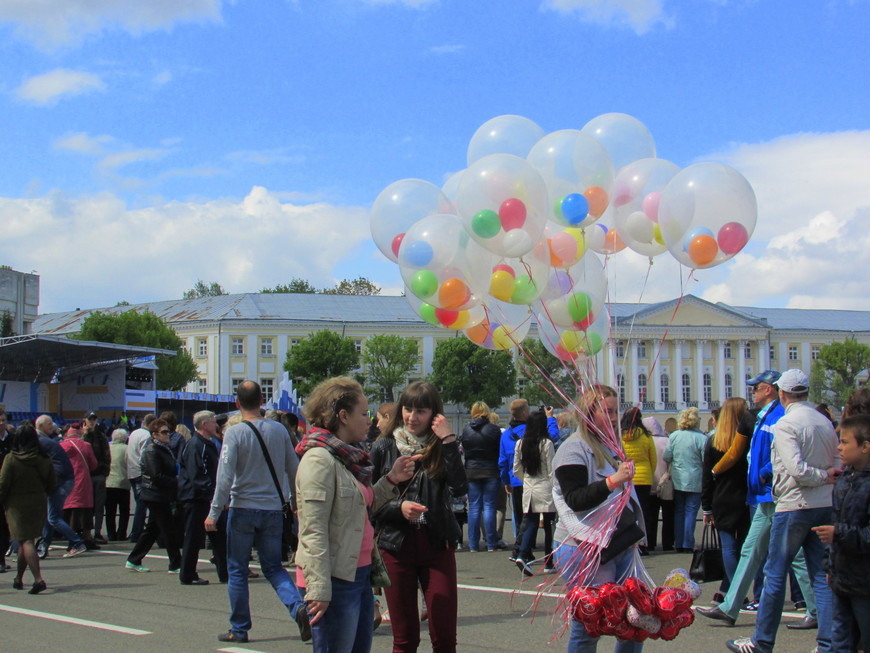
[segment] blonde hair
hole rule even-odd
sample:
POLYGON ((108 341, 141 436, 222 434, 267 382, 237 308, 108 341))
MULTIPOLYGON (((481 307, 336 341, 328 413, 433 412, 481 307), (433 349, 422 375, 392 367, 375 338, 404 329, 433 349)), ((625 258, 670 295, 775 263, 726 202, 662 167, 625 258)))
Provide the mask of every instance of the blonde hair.
POLYGON ((488 421, 494 425, 499 426, 500 424, 500 416, 496 413, 494 412, 490 412, 488 416, 488 421))
POLYGON ((609 386, 601 384, 593 384, 590 389, 582 394, 577 403, 577 407, 579 412, 577 433, 588 446, 592 452, 597 467, 600 468, 613 463, 613 454, 590 427, 593 423, 593 413, 600 407, 603 400, 612 397, 618 397, 616 390, 609 386))
POLYGON ((183 424, 178 424, 176 428, 176 432, 183 436, 184 440, 186 441, 190 440, 192 434, 187 426, 183 424))
POLYGON ((563 411, 556 415, 557 424, 559 428, 571 428, 576 427, 577 423, 575 416, 571 413, 567 411, 563 411))
POLYGON ((326 380, 317 385, 308 397, 302 412, 311 425, 335 433, 340 423, 339 414, 340 409, 349 411, 359 403, 364 397, 364 393, 360 384, 354 379, 347 377, 335 377, 326 380))
POLYGON ((481 401, 477 401, 472 405, 470 413, 472 418, 488 417, 490 410, 488 406, 485 402, 481 401))
POLYGON ((723 405, 717 421, 716 429, 713 436, 712 447, 721 452, 726 452, 730 447, 737 429, 739 422, 747 410, 746 400, 739 397, 733 397, 726 400, 723 405))
POLYGON ((700 424, 700 414, 697 407, 692 407, 682 410, 678 417, 677 426, 679 430, 697 430, 700 424))

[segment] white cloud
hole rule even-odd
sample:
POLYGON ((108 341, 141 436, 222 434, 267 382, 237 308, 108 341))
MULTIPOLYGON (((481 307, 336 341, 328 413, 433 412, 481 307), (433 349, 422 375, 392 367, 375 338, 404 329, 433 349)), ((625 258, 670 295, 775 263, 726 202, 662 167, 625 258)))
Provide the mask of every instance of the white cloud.
POLYGON ((370 238, 367 209, 359 207, 341 207, 322 203, 303 206, 280 202, 276 195, 264 188, 255 186, 242 201, 173 202, 132 210, 113 193, 74 198, 57 193, 38 199, 0 199, 5 238, 0 243, 0 258, 17 269, 38 271, 41 276, 41 313, 75 308, 111 306, 120 300, 135 302, 179 298, 197 279, 216 280, 229 292, 250 292, 301 276, 317 287, 334 285, 333 269, 370 238), (79 252, 98 252, 99 266, 81 265, 79 252))
POLYGON ((567 14, 576 14, 586 21, 604 25, 627 26, 640 35, 649 31, 659 23, 670 27, 673 23, 673 19, 666 12, 664 8, 664 0, 542 0, 544 8, 567 14))
POLYGON ((171 71, 163 71, 153 76, 152 81, 155 86, 162 86, 168 83, 173 80, 173 75, 171 71))
POLYGON ((16 26, 19 35, 47 49, 81 41, 86 36, 111 28, 120 28, 135 34, 158 29, 170 29, 176 22, 213 20, 220 20, 221 0, 0 0, 0 23, 10 23, 16 26))
POLYGON ((153 148, 145 148, 141 149, 134 149, 116 152, 103 157, 98 165, 105 171, 113 171, 129 165, 145 161, 153 161, 161 159, 168 154, 168 150, 153 148))
POLYGON ((229 161, 238 163, 262 165, 283 164, 287 163, 292 164, 300 164, 305 162, 305 156, 301 154, 290 154, 287 148, 271 148, 273 149, 236 151, 228 154, 223 157, 229 161))
POLYGON ((111 144, 115 140, 110 136, 104 135, 93 137, 84 132, 77 132, 65 136, 55 141, 54 146, 57 149, 70 151, 83 154, 98 156, 103 155, 106 150, 106 146, 111 144))
POLYGON ((94 91, 101 91, 105 89, 105 85, 101 78, 95 74, 65 69, 58 69, 29 78, 16 90, 16 94, 20 99, 43 106, 55 104, 62 96, 72 96, 94 91))
POLYGON ((455 44, 447 44, 445 45, 430 47, 428 51, 433 54, 440 55, 455 54, 463 51, 466 47, 465 45, 455 44))

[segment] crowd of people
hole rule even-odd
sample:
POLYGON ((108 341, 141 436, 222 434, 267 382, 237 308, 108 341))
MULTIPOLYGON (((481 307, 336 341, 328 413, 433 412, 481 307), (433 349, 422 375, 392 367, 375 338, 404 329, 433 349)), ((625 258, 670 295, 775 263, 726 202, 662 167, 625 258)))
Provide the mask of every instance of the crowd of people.
MULTIPOLYGON (((735 653, 772 653, 790 580, 796 608, 805 607, 807 617, 788 626, 816 631, 817 651, 854 652, 870 650, 870 388, 855 391, 838 426, 829 411, 808 403, 809 379, 796 368, 782 374, 768 370, 749 381, 753 398, 727 398, 704 433, 697 408, 684 409, 669 435, 656 420, 631 407, 620 417, 616 390, 597 384, 583 392, 574 408, 556 414, 550 405, 533 410, 523 398, 510 403, 510 424, 502 431, 498 417, 483 401, 472 404, 471 419, 458 436, 445 417, 442 399, 431 382, 412 382, 394 404, 380 405, 374 420, 360 383, 344 376, 324 381, 313 390, 302 409, 309 427, 299 434, 296 415, 263 412, 260 387, 250 380, 238 385, 236 414, 227 421, 206 410, 193 415, 193 432, 185 435, 173 414, 147 415, 133 432, 119 426, 106 436, 92 412, 58 432, 47 415, 11 430, 0 410, 0 553, 18 552, 14 588, 23 589, 26 570, 33 576, 32 595, 47 589, 38 564, 57 535, 66 539, 66 558, 101 547, 103 525, 109 539, 135 543, 124 564, 131 572, 149 572, 144 560, 156 542, 168 551, 168 571, 189 587, 209 585, 196 569, 207 536, 218 580, 226 584, 230 607, 229 627, 219 641, 247 643, 252 624, 248 584, 253 556, 305 641, 312 639, 315 652, 370 652, 374 628, 385 621, 391 625, 394 653, 419 650, 421 620, 426 618, 432 651, 456 651, 458 602, 456 552, 504 551, 524 575, 533 576, 539 525, 544 531, 541 574, 559 573, 568 587, 577 581, 589 542, 572 526, 627 492, 614 537, 598 553, 592 585, 623 580, 639 555, 694 550, 697 514, 721 539, 724 575, 710 606, 697 609, 702 616, 734 625, 742 608, 757 612, 754 634, 725 643, 735 653), (505 515, 510 504, 513 545, 505 543, 505 515), (295 576, 287 571, 288 561, 295 561, 295 576)), ((575 619, 570 626, 568 653, 595 651, 599 642, 575 619)), ((641 652, 642 642, 615 640, 617 653, 641 652)))

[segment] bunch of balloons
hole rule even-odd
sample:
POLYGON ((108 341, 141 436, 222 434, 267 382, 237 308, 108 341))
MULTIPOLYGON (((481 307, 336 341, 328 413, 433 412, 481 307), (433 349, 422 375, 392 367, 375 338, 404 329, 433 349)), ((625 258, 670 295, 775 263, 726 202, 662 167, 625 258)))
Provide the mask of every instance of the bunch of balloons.
POLYGON ((690 626, 694 621, 693 602, 701 593, 697 584, 690 580, 686 571, 682 569, 675 569, 670 573, 662 586, 651 589, 648 584, 636 577, 629 577, 622 583, 609 583, 599 586, 575 587, 569 590, 566 599, 571 607, 574 619, 580 622, 591 637, 610 635, 622 640, 644 641, 648 638, 654 639, 673 640, 683 628, 690 626))
POLYGON ((512 114, 493 118, 480 127, 469 142, 466 168, 452 175, 442 187, 417 179, 403 179, 387 186, 375 200, 371 215, 371 234, 380 251, 399 266, 410 304, 429 324, 461 331, 482 347, 504 350, 518 345, 526 335, 533 315, 546 333, 542 340, 551 352, 567 363, 599 352, 610 331, 605 308, 606 279, 599 255, 612 256, 627 248, 651 258, 667 252, 688 268, 709 268, 729 260, 746 246, 756 224, 756 199, 750 184, 734 169, 719 163, 698 163, 681 170, 677 165, 656 157, 655 143, 648 129, 636 117, 611 112, 594 118, 580 129, 565 129, 548 134, 530 119, 512 114))

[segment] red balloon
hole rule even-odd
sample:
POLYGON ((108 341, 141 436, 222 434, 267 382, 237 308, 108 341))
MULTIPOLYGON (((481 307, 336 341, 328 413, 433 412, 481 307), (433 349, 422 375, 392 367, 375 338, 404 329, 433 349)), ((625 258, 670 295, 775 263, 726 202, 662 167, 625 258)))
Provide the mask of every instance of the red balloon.
POLYGON ((613 617, 613 620, 623 620, 628 604, 628 599, 626 591, 624 587, 616 583, 606 583, 600 587, 600 595, 608 618, 613 617))
POLYGON ((614 634, 618 639, 626 641, 634 639, 636 634, 636 628, 627 622, 620 622, 614 630, 614 634))
POLYGON ((507 272, 510 276, 514 278, 516 277, 516 273, 513 267, 509 265, 505 264, 499 264, 494 266, 492 270, 493 273, 500 271, 507 272))
POLYGON ((642 614, 648 615, 653 614, 655 607, 653 593, 646 583, 635 577, 629 577, 623 584, 626 590, 628 601, 642 614))
POLYGON ((459 316, 459 311, 436 308, 435 313, 436 319, 444 326, 449 326, 456 322, 459 316))
POLYGON ((664 622, 673 619, 680 612, 690 607, 692 603, 692 597, 688 592, 682 589, 674 588, 658 587, 655 591, 656 615, 660 617, 664 622))
POLYGON ((729 222, 722 226, 717 235, 717 241, 721 250, 726 254, 731 255, 738 253, 747 243, 749 238, 746 228, 738 222, 729 222))
POLYGON ((520 228, 524 225, 527 217, 527 210, 523 201, 517 198, 509 198, 503 202, 499 208, 498 213, 502 227, 505 231, 520 228))
POLYGON ((402 233, 395 236, 392 241, 391 246, 392 251, 395 256, 398 257, 399 248, 404 238, 405 234, 406 233, 402 233))

